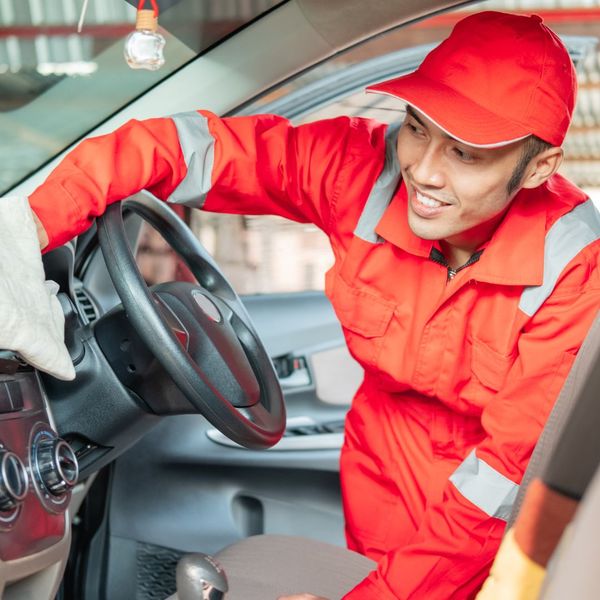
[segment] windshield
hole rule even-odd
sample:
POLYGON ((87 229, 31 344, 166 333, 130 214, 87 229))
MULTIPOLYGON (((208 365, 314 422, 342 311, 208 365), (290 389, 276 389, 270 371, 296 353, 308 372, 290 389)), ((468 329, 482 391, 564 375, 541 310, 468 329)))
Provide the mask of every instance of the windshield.
POLYGON ((4 193, 118 110, 165 78, 206 49, 280 2, 271 0, 160 0, 159 26, 166 40, 165 54, 166 64, 156 72, 129 69, 123 57, 123 40, 134 28, 137 0, 90 0, 81 33, 76 32, 83 0, 0 0, 0 176, 0 194, 4 193))

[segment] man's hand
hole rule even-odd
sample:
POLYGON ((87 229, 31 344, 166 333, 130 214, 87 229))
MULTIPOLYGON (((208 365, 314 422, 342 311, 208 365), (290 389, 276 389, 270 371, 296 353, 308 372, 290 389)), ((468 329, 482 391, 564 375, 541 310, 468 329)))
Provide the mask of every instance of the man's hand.
POLYGON ((320 596, 316 596, 312 594, 308 594, 298 594, 285 596, 281 596, 276 600, 328 600, 328 599, 320 596))
POLYGON ((32 211, 33 218, 36 226, 37 234, 40 246, 40 250, 42 250, 48 245, 49 241, 47 233, 44 227, 39 219, 36 214, 32 211))

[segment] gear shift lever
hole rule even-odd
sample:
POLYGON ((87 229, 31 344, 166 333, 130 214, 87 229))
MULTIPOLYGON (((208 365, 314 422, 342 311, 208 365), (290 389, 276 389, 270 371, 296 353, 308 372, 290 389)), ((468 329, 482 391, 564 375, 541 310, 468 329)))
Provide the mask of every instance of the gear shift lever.
POLYGON ((179 600, 223 600, 228 589, 227 579, 224 570, 214 558, 208 555, 200 553, 186 555, 180 559, 176 571, 177 596, 179 600))

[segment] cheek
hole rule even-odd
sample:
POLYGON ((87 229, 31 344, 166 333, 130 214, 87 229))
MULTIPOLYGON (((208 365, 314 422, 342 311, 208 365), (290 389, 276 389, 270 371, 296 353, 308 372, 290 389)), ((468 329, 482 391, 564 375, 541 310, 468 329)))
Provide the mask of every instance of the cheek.
POLYGON ((502 187, 496 188, 488 188, 470 189, 461 197, 461 205, 463 209, 463 216, 471 222, 484 222, 495 217, 504 212, 507 207, 510 203, 510 199, 506 193, 506 189, 502 187))
POLYGON ((494 214, 503 211, 510 201, 507 191, 508 178, 501 177, 492 169, 480 170, 470 167, 466 169, 457 168, 453 171, 452 178, 453 191, 459 200, 462 208, 467 212, 479 215, 494 214))

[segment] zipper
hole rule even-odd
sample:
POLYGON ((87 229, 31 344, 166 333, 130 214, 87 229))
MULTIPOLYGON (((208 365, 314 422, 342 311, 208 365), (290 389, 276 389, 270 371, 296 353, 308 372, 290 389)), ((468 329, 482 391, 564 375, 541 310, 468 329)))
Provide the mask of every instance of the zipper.
POLYGON ((447 269, 447 282, 451 281, 460 271, 477 262, 483 253, 483 249, 476 252, 462 265, 456 269, 451 267, 448 263, 444 255, 436 248, 432 248, 429 258, 434 262, 443 266, 447 269))

